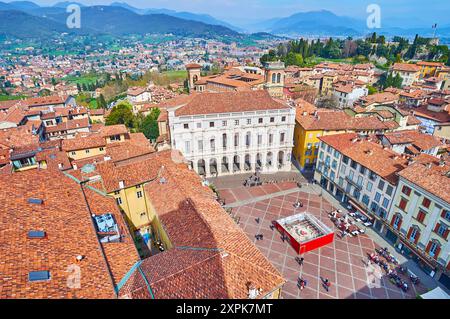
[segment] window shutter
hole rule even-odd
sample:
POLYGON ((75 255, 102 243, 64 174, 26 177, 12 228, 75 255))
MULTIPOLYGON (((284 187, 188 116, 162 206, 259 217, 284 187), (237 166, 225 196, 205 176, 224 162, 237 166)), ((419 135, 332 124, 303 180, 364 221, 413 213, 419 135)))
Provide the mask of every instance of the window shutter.
POLYGON ((434 232, 437 233, 439 229, 440 225, 440 223, 438 222, 435 227, 434 232))
POLYGON ((409 239, 412 233, 413 229, 413 227, 410 227, 410 228, 407 234, 407 238, 409 239))
POLYGON ((443 236, 445 240, 446 239, 447 240, 449 234, 449 230, 447 227, 446 231, 445 231, 443 236))
POLYGON ((420 237, 420 230, 418 230, 416 234, 415 242, 416 246, 418 242, 420 237))
POLYGON ((403 221, 402 218, 400 218, 398 223, 397 228, 399 231, 401 229, 402 221, 403 221))
POLYGON ((446 211, 444 208, 441 213, 441 217, 444 218, 446 217, 446 211))
POLYGON ((430 249, 431 249, 432 241, 430 241, 427 246, 425 252, 428 253, 429 253, 430 249))
POLYGON ((434 257, 434 259, 438 260, 437 259, 441 250, 441 248, 439 245, 436 249, 434 257))
POLYGON ((396 215, 394 215, 391 221, 391 226, 394 226, 396 215))

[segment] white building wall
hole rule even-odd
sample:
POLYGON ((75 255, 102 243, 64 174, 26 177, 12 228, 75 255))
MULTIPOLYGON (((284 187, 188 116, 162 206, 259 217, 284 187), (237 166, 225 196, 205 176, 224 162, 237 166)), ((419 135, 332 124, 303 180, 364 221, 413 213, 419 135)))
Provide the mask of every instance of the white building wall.
POLYGON ((194 170, 199 174, 203 174, 203 170, 199 166, 204 160, 204 169, 206 177, 214 176, 214 168, 209 164, 217 163, 218 176, 249 172, 255 172, 257 165, 257 155, 261 163, 261 173, 271 173, 279 171, 289 171, 291 167, 291 152, 293 145, 293 137, 295 122, 295 108, 290 108, 282 110, 268 110, 252 112, 229 113, 179 117, 175 116, 175 110, 169 110, 169 123, 172 147, 182 152, 187 161, 191 162, 194 170), (246 138, 248 132, 250 136, 250 145, 247 146, 246 138), (248 167, 243 166, 246 158, 250 160, 248 167), (237 133, 239 145, 235 146, 235 137, 237 133), (221 165, 228 162, 228 171, 221 165), (226 137, 226 148, 223 144, 224 133, 226 137), (240 162, 239 167, 231 165, 235 162, 240 162), (281 134, 284 134, 284 142, 281 142, 281 134), (282 156, 282 161, 278 162, 278 155, 282 156), (210 141, 214 139, 214 150, 210 141), (272 135, 272 143, 268 140, 272 135), (198 144, 201 140, 202 147, 198 144), (214 123, 213 128, 210 123, 214 123))

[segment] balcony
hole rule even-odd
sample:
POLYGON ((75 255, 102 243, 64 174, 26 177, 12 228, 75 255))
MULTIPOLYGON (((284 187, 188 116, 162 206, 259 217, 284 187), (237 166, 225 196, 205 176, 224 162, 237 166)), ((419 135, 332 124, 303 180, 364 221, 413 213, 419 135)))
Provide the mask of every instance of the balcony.
POLYGON ((361 191, 362 189, 362 185, 359 185, 347 176, 346 175, 345 180, 352 185, 357 189, 361 191))

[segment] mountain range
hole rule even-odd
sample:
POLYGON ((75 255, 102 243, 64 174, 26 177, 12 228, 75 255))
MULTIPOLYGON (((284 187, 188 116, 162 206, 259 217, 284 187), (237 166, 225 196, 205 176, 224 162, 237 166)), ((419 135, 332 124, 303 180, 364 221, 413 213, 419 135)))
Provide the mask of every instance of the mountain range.
POLYGON ((208 37, 221 37, 226 36, 237 37, 241 36, 239 33, 224 26, 207 24, 199 21, 184 19, 165 14, 151 13, 140 14, 120 6, 81 6, 81 29, 69 29, 66 25, 66 21, 69 14, 66 11, 66 5, 72 2, 59 3, 52 7, 44 7, 34 6, 29 2, 20 1, 9 3, 0 2, 0 34, 21 38, 36 38, 45 37, 55 32, 60 33, 64 32, 78 34, 108 34, 117 35, 142 34, 172 34, 180 36, 208 37))
MULTIPOLYGON (((30 1, 14 1, 9 3, 0 2, 0 11, 3 18, 0 22, 0 35, 6 35, 22 37, 34 37, 47 36, 53 32, 88 33, 107 33, 116 35, 156 33, 170 33, 181 36, 218 37, 228 36, 233 37, 245 37, 244 33, 260 33, 292 37, 304 36, 309 37, 325 37, 329 36, 338 37, 361 37, 374 32, 388 36, 397 35, 401 36, 412 37, 416 34, 429 37, 433 35, 432 27, 413 27, 413 22, 407 23, 402 20, 389 20, 385 18, 381 29, 367 29, 366 21, 344 16, 339 16, 326 10, 295 13, 289 17, 275 18, 251 24, 236 26, 224 21, 217 19, 210 15, 187 12, 182 12, 166 9, 144 8, 136 8, 124 2, 115 2, 107 6, 87 6, 77 3, 82 9, 82 28, 78 30, 65 28, 67 15, 66 8, 69 4, 77 2, 67 1, 60 2, 50 7, 42 7, 30 1)), ((450 24, 445 26, 439 26, 438 37, 450 37, 450 24)))

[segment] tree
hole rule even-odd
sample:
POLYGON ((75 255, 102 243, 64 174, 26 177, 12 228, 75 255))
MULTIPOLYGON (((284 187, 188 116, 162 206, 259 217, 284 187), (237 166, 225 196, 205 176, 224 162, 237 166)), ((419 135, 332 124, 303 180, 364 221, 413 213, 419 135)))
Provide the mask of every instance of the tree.
POLYGON ((122 101, 115 105, 112 109, 110 115, 107 117, 105 125, 112 125, 123 124, 129 128, 133 128, 134 126, 134 116, 132 112, 132 107, 130 103, 126 101, 122 101))
POLYGON ((100 94, 99 98, 97 100, 97 104, 99 108, 103 108, 103 109, 107 107, 107 103, 103 95, 104 94, 100 94))
POLYGON ((333 95, 324 95, 326 96, 319 97, 317 100, 316 105, 318 108, 335 109, 339 108, 339 104, 337 98, 333 95))
MULTIPOLYGON (((153 140, 159 137, 159 132, 158 123, 156 119, 155 120, 155 116, 157 112, 153 113, 154 109, 152 111, 142 122, 140 130, 148 139, 153 140)), ((159 111, 159 109, 156 109, 157 110, 159 111)))
POLYGON ((286 66, 292 65, 301 66, 303 65, 303 60, 302 55, 297 53, 289 52, 286 57, 285 62, 286 66))

